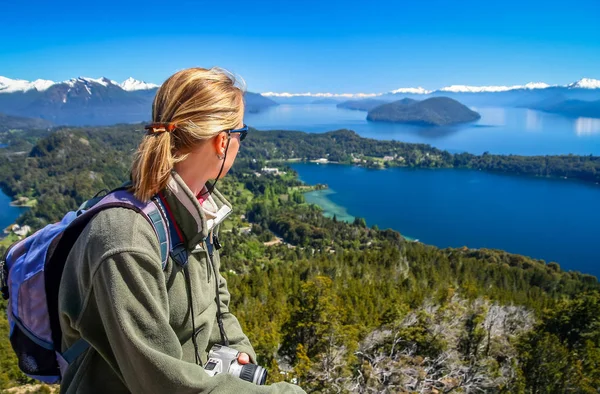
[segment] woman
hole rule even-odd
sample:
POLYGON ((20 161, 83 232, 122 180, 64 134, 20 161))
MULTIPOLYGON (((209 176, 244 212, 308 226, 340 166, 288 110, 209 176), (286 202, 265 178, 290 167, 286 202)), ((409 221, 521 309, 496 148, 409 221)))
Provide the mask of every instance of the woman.
POLYGON ((158 239, 151 224, 140 214, 125 208, 110 208, 96 215, 81 234, 69 255, 61 282, 59 305, 64 351, 83 337, 92 347, 72 361, 63 377, 61 393, 196 393, 211 392, 264 393, 303 392, 300 388, 287 383, 259 386, 225 373, 210 377, 203 368, 212 345, 227 339, 230 347, 246 354, 252 363, 256 360, 254 350, 234 315, 229 312, 229 294, 225 280, 219 273, 219 255, 216 249, 211 262, 204 239, 213 244, 221 214, 232 206, 214 187, 216 180, 224 176, 233 164, 247 129, 243 127, 243 93, 231 75, 220 69, 192 68, 174 74, 158 90, 153 104, 152 123, 139 147, 132 166, 132 194, 142 202, 158 195, 185 247, 188 256, 185 268, 170 259, 163 271, 158 239), (220 310, 223 330, 219 329, 217 316, 220 310))

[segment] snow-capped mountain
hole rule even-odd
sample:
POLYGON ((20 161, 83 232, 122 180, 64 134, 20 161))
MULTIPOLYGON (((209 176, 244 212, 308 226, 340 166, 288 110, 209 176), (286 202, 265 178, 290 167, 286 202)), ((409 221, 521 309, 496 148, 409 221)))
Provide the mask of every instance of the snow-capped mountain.
POLYGON ((600 89, 600 80, 587 78, 583 78, 578 81, 577 81, 566 86, 572 89, 576 88, 587 89, 600 89))
POLYGON ((39 79, 31 82, 24 80, 16 80, 0 76, 0 93, 4 93, 23 92, 31 90, 43 91, 47 89, 56 83, 52 81, 39 79))
POLYGON ((121 88, 127 91, 146 90, 154 89, 159 87, 160 86, 152 83, 148 83, 144 81, 140 81, 130 77, 119 85, 121 88))
POLYGON ((99 78, 79 77, 60 82, 44 80, 29 81, 0 77, 0 113, 16 116, 39 118, 48 120, 55 124, 82 125, 99 125, 130 122, 139 122, 149 119, 152 99, 157 85, 129 79, 121 84, 113 80, 103 77, 99 78))
POLYGON ((84 77, 80 77, 76 78, 73 78, 67 81, 59 83, 54 84, 59 84, 63 83, 73 87, 78 83, 83 83, 87 85, 92 84, 98 84, 106 87, 110 85, 114 85, 118 86, 119 85, 116 81, 110 80, 104 77, 96 79, 92 78, 84 77))
POLYGON ((26 92, 32 90, 36 90, 42 92, 48 90, 50 87, 63 84, 72 87, 81 83, 85 85, 92 86, 96 84, 106 87, 110 85, 118 87, 126 91, 151 90, 159 87, 159 85, 138 80, 130 77, 121 83, 109 79, 105 77, 95 79, 87 77, 79 77, 60 82, 39 79, 31 82, 26 80, 12 79, 0 76, 0 93, 5 93, 26 92))
POLYGON ((421 87, 416 87, 418 88, 401 88, 394 90, 388 93, 395 94, 429 94, 432 92, 421 87))
POLYGON ((542 82, 531 82, 524 85, 504 86, 478 86, 458 85, 454 85, 442 88, 437 91, 443 92, 466 93, 499 92, 503 92, 513 90, 530 89, 528 90, 537 89, 545 89, 551 86, 547 84, 542 82))
MULTIPOLYGON (((121 83, 104 77, 99 78, 79 77, 60 82, 42 80, 30 81, 0 77, 0 112, 8 115, 44 119, 58 125, 105 125, 119 123, 127 123, 147 121, 150 117, 152 102, 158 85, 129 78, 121 83)), ((266 97, 248 92, 245 97, 247 111, 257 112, 276 103, 266 97)))

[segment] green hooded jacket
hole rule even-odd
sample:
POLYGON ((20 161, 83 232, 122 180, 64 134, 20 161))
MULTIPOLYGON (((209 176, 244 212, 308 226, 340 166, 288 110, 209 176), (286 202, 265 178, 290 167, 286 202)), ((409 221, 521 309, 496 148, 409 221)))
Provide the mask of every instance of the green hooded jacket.
MULTIPOLYGON (((142 215, 125 208, 111 208, 97 214, 82 233, 70 253, 63 273, 59 297, 59 309, 64 351, 82 337, 92 346, 68 366, 61 385, 61 393, 209 393, 304 393, 299 387, 287 383, 259 386, 225 373, 210 377, 201 366, 196 364, 189 305, 183 269, 169 258, 166 270, 162 269, 158 240, 152 227, 142 215)), ((248 354, 252 361, 256 360, 255 352, 236 318, 229 310, 230 295, 225 280, 219 272, 220 261, 218 251, 214 251, 214 272, 202 242, 208 235, 206 203, 220 207, 231 204, 216 190, 202 206, 177 173, 173 172, 167 188, 162 193, 182 234, 190 256, 188 264, 198 345, 202 364, 206 363, 208 350, 221 339, 217 323, 216 280, 218 284, 224 327, 231 347, 248 354)))

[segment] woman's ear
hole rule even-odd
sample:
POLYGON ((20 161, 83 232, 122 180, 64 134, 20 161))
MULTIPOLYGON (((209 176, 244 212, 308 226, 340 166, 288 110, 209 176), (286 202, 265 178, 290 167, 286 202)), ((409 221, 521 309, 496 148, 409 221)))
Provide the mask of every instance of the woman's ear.
POLYGON ((223 155, 225 152, 227 145, 227 140, 228 134, 224 132, 221 132, 215 136, 214 143, 215 150, 217 155, 223 155))

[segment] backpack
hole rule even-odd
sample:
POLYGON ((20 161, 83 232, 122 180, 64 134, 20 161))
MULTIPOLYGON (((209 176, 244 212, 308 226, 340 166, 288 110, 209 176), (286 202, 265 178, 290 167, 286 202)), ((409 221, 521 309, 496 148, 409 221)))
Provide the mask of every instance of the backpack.
POLYGON ((59 320, 58 305, 59 286, 65 263, 71 249, 79 236, 94 215, 105 209, 116 207, 131 209, 143 215, 152 225, 159 240, 163 271, 166 266, 169 254, 182 248, 181 241, 170 224, 161 200, 157 196, 148 202, 141 202, 124 188, 119 188, 102 197, 96 197, 87 201, 76 211, 68 212, 60 222, 48 225, 28 237, 17 242, 10 247, 0 261, 0 285, 4 299, 9 300, 7 310, 10 341, 18 359, 19 368, 29 377, 48 383, 58 383, 65 371, 67 366, 88 348, 89 344, 82 338, 65 351, 61 353, 61 343, 62 333, 59 320))

